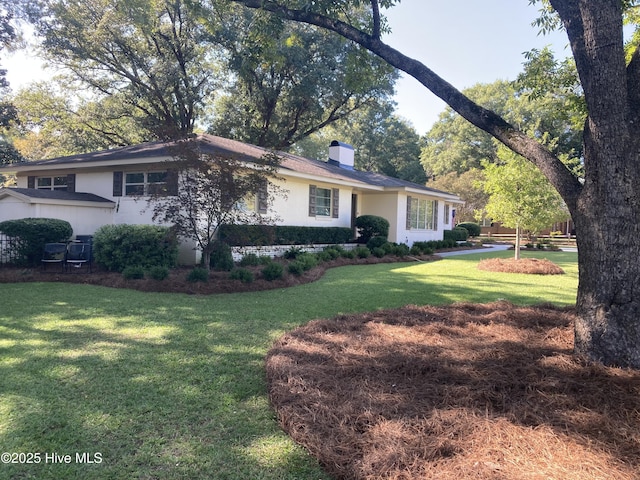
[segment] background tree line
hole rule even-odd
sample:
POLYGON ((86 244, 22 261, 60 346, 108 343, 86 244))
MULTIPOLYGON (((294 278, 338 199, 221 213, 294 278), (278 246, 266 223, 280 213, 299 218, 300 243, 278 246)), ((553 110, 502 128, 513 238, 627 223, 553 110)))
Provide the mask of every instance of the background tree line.
MULTIPOLYGON (((8 161, 18 158, 40 159, 132 144, 162 138, 183 137, 197 130, 320 159, 326 158, 327 144, 335 138, 353 145, 356 151, 356 167, 420 183, 437 178, 432 186, 460 194, 467 202, 464 219, 482 209, 487 197, 474 188, 459 187, 481 179, 482 160, 497 161, 496 148, 491 139, 448 109, 422 139, 409 122, 395 115, 392 97, 398 72, 371 53, 334 33, 221 1, 195 4, 186 1, 152 0, 33 1, 11 2, 14 14, 4 18, 4 24, 11 33, 4 44, 18 46, 19 20, 33 24, 41 54, 61 73, 51 81, 32 84, 10 95, 5 81, 3 95, 13 117, 2 124, 8 161)), ((468 91, 481 101, 525 122, 544 106, 548 118, 539 121, 541 131, 566 128, 565 119, 552 118, 560 109, 515 99, 517 89, 512 82, 500 81, 492 85, 476 86, 468 91)), ((538 52, 536 68, 550 70, 554 61, 550 52, 538 52)), ((366 8, 355 6, 350 9, 354 19, 366 22, 366 8)), ((572 139, 561 139, 567 149, 572 139)))

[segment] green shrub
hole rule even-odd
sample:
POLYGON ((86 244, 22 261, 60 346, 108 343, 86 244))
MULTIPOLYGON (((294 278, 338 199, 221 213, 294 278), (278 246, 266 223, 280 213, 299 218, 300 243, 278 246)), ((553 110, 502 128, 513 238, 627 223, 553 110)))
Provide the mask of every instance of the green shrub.
POLYGON ((207 269, 200 267, 196 267, 190 271, 187 275, 186 280, 192 283, 202 282, 206 283, 209 279, 209 272, 207 269))
POLYGON ((232 254, 232 250, 230 246, 224 242, 216 241, 214 244, 214 248, 210 256, 210 267, 216 270, 223 271, 231 271, 234 267, 234 262, 232 254))
POLYGON ((387 240, 389 231, 389 222, 384 218, 373 215, 363 215, 356 218, 355 225, 358 231, 359 235, 358 239, 360 243, 367 243, 372 237, 377 236, 386 238, 387 240))
POLYGON ((349 259, 353 259, 356 257, 356 253, 354 251, 350 250, 349 251, 345 251, 341 252, 341 257, 349 259))
POLYGON ((283 257, 287 259, 295 259, 304 252, 304 249, 300 247, 292 246, 283 253, 283 257))
POLYGON ((457 227, 452 230, 444 230, 444 240, 452 240, 455 242, 461 241, 462 242, 466 241, 469 237, 469 233, 467 229, 459 227, 457 227))
POLYGON ((332 251, 328 251, 324 250, 326 251, 319 252, 315 254, 319 262, 327 262, 332 260, 336 258, 340 255, 339 252, 332 251))
POLYGON ((355 256, 359 258, 365 258, 369 257, 371 252, 368 248, 363 246, 360 246, 353 250, 355 256))
POLYGON ((250 266, 256 266, 260 265, 260 259, 257 254, 252 253, 250 253, 243 256, 239 263, 239 265, 243 267, 250 266))
POLYGON ((250 270, 243 268, 238 268, 231 271, 229 278, 233 280, 239 280, 245 283, 252 283, 254 280, 254 274, 250 270))
POLYGON ((288 266, 288 272, 295 275, 301 275, 304 271, 304 269, 302 263, 298 261, 293 261, 295 262, 291 262, 288 266))
POLYGON ((297 257, 296 261, 301 263, 305 271, 309 270, 317 266, 318 262, 316 255, 309 253, 302 253, 297 257))
POLYGON ((410 248, 405 244, 397 244, 392 247, 394 247, 392 253, 397 256, 402 257, 410 254, 410 248))
POLYGON ((323 252, 328 254, 331 258, 331 259, 335 259, 341 256, 341 254, 345 251, 343 247, 339 245, 332 245, 325 247, 325 248, 323 252))
POLYGON ((93 250, 96 263, 107 270, 121 272, 128 266, 140 266, 146 268, 158 266, 174 267, 177 261, 178 251, 178 243, 174 231, 167 227, 148 225, 134 225, 122 224, 120 225, 106 225, 98 229, 94 235, 93 242, 93 250))
POLYGON ((375 257, 380 258, 384 257, 387 253, 383 248, 379 247, 374 247, 376 248, 371 249, 371 255, 372 253, 375 257))
POLYGON ((122 274, 124 278, 129 280, 134 279, 144 279, 144 268, 141 266, 127 266, 122 270, 122 274))
POLYGON ((155 266, 148 269, 148 274, 149 278, 160 281, 164 280, 168 277, 170 272, 168 267, 164 266, 155 266))
POLYGON ((266 266, 262 270, 262 274, 265 279, 269 281, 273 281, 282 278, 284 274, 284 268, 280 263, 273 262, 266 266))
POLYGON ((410 254, 413 255, 421 255, 423 254, 423 250, 419 247, 414 244, 410 249, 410 254))
POLYGON ((8 220, 0 223, 0 231, 5 235, 14 239, 15 250, 11 254, 15 256, 17 264, 23 266, 32 266, 39 265, 42 258, 43 249, 46 243, 64 243, 69 240, 73 233, 71 225, 66 221, 57 219, 45 218, 25 218, 16 220, 8 220))
POLYGON ((455 227, 458 228, 462 228, 466 229, 469 233, 469 236, 474 237, 478 237, 481 233, 481 228, 479 224, 471 222, 462 222, 464 223, 460 223, 455 227))
POLYGON ((258 257, 259 261, 259 265, 267 265, 271 263, 273 261, 271 257, 267 256, 260 256, 258 257))
POLYGON ((373 249, 382 247, 387 243, 387 238, 382 236, 372 236, 366 243, 367 248, 368 248, 373 251, 373 249))

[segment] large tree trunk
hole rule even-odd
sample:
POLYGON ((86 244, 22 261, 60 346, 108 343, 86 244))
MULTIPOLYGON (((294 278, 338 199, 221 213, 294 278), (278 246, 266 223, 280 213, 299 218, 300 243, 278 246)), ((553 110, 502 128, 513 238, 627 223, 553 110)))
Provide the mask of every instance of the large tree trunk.
POLYGON ((600 171, 598 176, 588 174, 577 208, 573 213, 579 248, 579 282, 577 304, 577 319, 575 327, 575 351, 605 364, 640 368, 640 168, 637 141, 627 142, 619 152, 620 146, 613 142, 605 140, 594 146, 592 140, 588 138, 586 143, 588 163, 594 162, 596 156, 602 157, 598 162, 600 171))

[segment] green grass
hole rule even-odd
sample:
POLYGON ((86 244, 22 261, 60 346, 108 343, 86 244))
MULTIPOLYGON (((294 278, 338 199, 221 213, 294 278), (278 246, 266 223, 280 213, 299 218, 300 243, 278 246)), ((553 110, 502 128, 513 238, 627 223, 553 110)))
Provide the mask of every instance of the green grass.
POLYGON ((0 284, 0 452, 41 453, 39 465, 0 464, 0 478, 75 479, 328 479, 311 457, 280 431, 268 404, 263 369, 264 357, 273 340, 286 331, 315 318, 413 304, 441 304, 459 301, 486 302, 504 298, 523 305, 549 301, 559 305, 574 304, 578 272, 575 253, 534 253, 535 257, 548 257, 565 269, 567 276, 545 277, 492 273, 476 270, 476 263, 487 254, 477 254, 421 264, 385 264, 332 269, 318 282, 289 289, 255 293, 209 296, 154 294, 70 284, 0 284), (100 464, 75 464, 75 453, 102 454, 100 464), (73 456, 70 464, 46 464, 46 453, 73 456))

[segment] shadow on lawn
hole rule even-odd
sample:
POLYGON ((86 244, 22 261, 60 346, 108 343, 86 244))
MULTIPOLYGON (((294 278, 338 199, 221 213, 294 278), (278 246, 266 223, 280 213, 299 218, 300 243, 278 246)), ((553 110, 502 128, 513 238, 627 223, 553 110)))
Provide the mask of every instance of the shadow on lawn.
POLYGON ((256 334, 264 341, 266 332, 249 332, 242 318, 236 323, 222 322, 214 307, 206 315, 193 304, 198 300, 154 297, 147 303, 127 306, 120 303, 133 297, 112 291, 107 298, 95 298, 86 309, 76 307, 76 301, 58 288, 59 296, 48 304, 25 308, 21 318, 4 316, 0 325, 1 338, 0 345, 0 444, 4 451, 43 452, 38 464, 0 464, 0 478, 74 479, 135 478, 240 478, 289 479, 321 476, 316 463, 300 448, 292 448, 275 424, 267 404, 263 365, 265 349, 257 348, 256 334), (279 450, 277 458, 269 459, 252 454, 257 441, 262 438, 289 446, 279 450), (89 464, 76 462, 75 452, 100 453, 101 463, 89 464), (71 464, 56 464, 46 461, 45 452, 72 456, 71 464))
POLYGON ((270 352, 267 364, 270 395, 283 428, 297 441, 303 444, 338 478, 361 479, 431 478, 446 479, 496 478, 635 479, 640 468, 640 373, 592 365, 572 356, 572 313, 550 307, 519 307, 503 302, 490 305, 456 305, 448 307, 414 307, 313 322, 283 337, 270 352))

